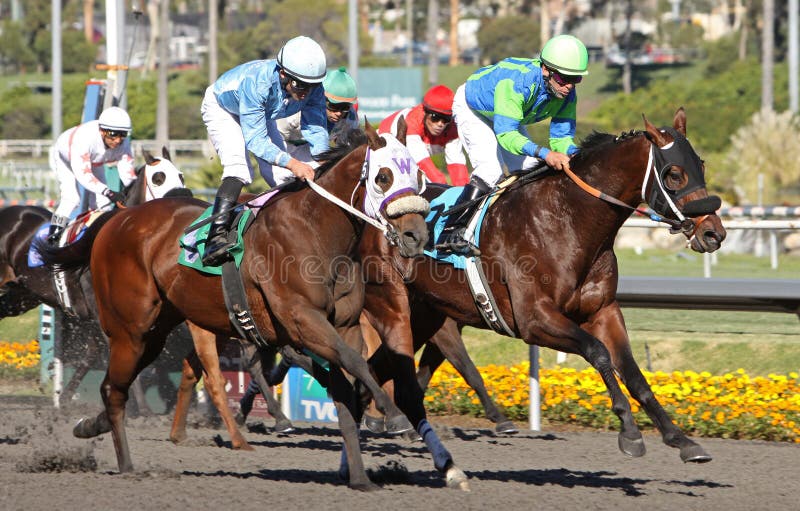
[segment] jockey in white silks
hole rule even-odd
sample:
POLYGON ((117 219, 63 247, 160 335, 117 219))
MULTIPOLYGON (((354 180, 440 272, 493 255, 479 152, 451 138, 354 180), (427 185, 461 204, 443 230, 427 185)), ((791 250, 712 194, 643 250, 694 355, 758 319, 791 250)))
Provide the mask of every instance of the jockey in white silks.
POLYGON ((50 150, 50 166, 57 176, 60 188, 60 200, 52 218, 48 241, 56 241, 67 224, 71 215, 80 203, 77 183, 93 194, 96 207, 101 207, 122 200, 121 194, 108 188, 105 181, 105 165, 116 165, 122 184, 127 187, 136 177, 129 135, 132 128, 130 117, 121 107, 110 107, 102 112, 97 120, 87 122, 71 128, 62 133, 50 150))

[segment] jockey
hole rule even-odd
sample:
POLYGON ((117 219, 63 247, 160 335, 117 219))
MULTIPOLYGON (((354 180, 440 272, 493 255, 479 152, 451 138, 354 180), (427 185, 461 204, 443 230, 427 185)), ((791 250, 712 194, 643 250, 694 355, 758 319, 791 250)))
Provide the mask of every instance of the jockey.
POLYGON ((211 141, 220 158, 223 167, 222 182, 215 198, 212 215, 220 214, 211 224, 203 264, 212 266, 221 264, 230 257, 227 251, 232 246, 226 239, 232 220, 232 213, 243 185, 252 183, 252 172, 247 154, 252 153, 258 162, 260 173, 270 186, 280 185, 295 178, 314 179, 314 167, 308 162, 301 161, 289 155, 275 121, 301 112, 300 129, 304 139, 310 143, 310 155, 316 156, 329 148, 323 89, 319 85, 325 76, 326 62, 324 51, 314 40, 304 36, 298 36, 288 41, 279 51, 276 59, 251 61, 240 65, 226 72, 207 89, 201 108, 201 113, 211 141))
MULTIPOLYGON (((577 150, 574 140, 576 124, 576 86, 587 73, 588 54, 583 42, 570 35, 557 35, 546 42, 538 59, 507 58, 496 64, 479 69, 456 92, 453 107, 455 121, 462 141, 474 170, 469 184, 465 187, 456 204, 467 202, 491 190, 503 176, 503 164, 511 172, 531 169, 542 159, 551 167, 558 170, 569 168, 569 159, 577 150), (550 148, 535 143, 529 137, 525 126, 550 118, 550 148)), ((474 249, 463 237, 470 210, 468 208, 448 218, 442 236, 442 242, 436 249, 468 255, 474 254, 474 249)))
MULTIPOLYGON (((329 134, 329 142, 333 147, 343 133, 359 126, 356 110, 357 94, 355 82, 343 66, 334 71, 329 71, 322 83, 326 100, 327 129, 329 134)), ((286 144, 288 153, 293 157, 301 161, 313 161, 310 151, 310 145, 303 137, 301 130, 301 115, 298 111, 294 116, 277 120, 277 126, 286 144)))
POLYGON ((61 233, 69 221, 70 216, 80 203, 76 182, 95 195, 96 206, 100 207, 124 199, 121 194, 106 187, 104 165, 116 164, 120 179, 125 187, 136 178, 130 141, 128 137, 132 129, 131 119, 126 111, 119 107, 110 107, 102 112, 97 120, 87 122, 71 128, 62 133, 50 150, 50 166, 57 176, 60 188, 60 200, 52 218, 48 238, 49 243, 57 243, 61 233))
POLYGON ((454 94, 451 89, 443 85, 437 85, 428 90, 424 96, 422 103, 412 108, 407 108, 394 113, 381 122, 378 132, 397 134, 397 122, 401 115, 404 116, 407 126, 406 144, 412 156, 430 181, 437 183, 446 183, 446 177, 433 162, 431 155, 444 153, 448 173, 454 186, 462 186, 468 183, 468 173, 466 163, 456 125, 452 122, 453 112, 452 108, 454 94))

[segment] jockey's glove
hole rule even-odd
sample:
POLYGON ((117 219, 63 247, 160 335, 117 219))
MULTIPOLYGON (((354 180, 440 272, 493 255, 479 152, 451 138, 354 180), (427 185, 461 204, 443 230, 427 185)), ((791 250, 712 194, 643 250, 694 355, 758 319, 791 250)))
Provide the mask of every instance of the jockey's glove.
POLYGON ((121 202, 120 203, 124 202, 125 197, 122 193, 114 191, 108 188, 107 188, 101 193, 106 197, 113 203, 121 202))

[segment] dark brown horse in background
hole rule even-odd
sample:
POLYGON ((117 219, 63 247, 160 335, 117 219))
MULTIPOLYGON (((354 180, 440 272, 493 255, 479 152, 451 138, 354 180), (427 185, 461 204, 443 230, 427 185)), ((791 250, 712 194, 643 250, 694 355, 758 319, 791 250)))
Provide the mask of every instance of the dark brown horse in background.
MULTIPOLYGON (((109 339, 110 362, 101 390, 106 411, 76 426, 76 434, 86 437, 112 431, 120 472, 133 469, 124 426, 124 406, 131 381, 161 352, 167 332, 186 319, 206 373, 206 385, 229 430, 236 428, 224 402, 224 381, 220 372, 214 334, 236 336, 224 304, 220 279, 177 264, 180 234, 201 214, 206 205, 197 200, 165 199, 119 212, 105 224, 74 245, 72 253, 57 251, 48 255, 48 262, 63 265, 86 265, 91 248, 91 268, 101 324, 109 339)), ((355 418, 360 416, 355 390, 342 369, 366 386, 392 424, 405 423, 405 418, 374 380, 359 350, 347 344, 331 322, 335 312, 335 283, 344 268, 349 269, 365 226, 363 222, 304 186, 263 208, 244 237, 245 251, 240 269, 256 327, 268 342, 308 350, 330 364, 328 388, 335 403, 347 457, 350 487, 362 489, 375 488, 364 471, 355 418)), ((416 195, 423 178, 414 167, 413 189, 382 196, 404 177, 397 159, 410 160, 407 149, 388 135, 380 136, 367 124, 367 142, 355 149, 342 145, 323 157, 329 162, 320 167, 316 183, 344 202, 379 204, 383 220, 391 227, 401 255, 409 257, 420 254, 428 237, 423 215, 428 203, 416 195), (362 180, 362 168, 368 171, 362 180)), ((355 325, 351 342, 361 343, 356 314, 355 325)), ((231 442, 244 444, 243 439, 234 437, 231 442)))
MULTIPOLYGON (((619 448, 630 457, 645 454, 643 439, 615 376, 619 376, 662 434, 665 444, 679 449, 683 461, 703 462, 711 459, 704 449, 686 436, 673 422, 653 394, 632 355, 623 317, 616 297, 618 270, 613 241, 625 221, 645 196, 651 208, 690 240, 693 251, 710 252, 718 249, 726 234, 716 211, 720 200, 706 194, 703 163, 685 138, 687 117, 680 108, 673 119, 673 128, 657 129, 645 119, 645 132, 631 132, 620 137, 596 133, 588 138, 570 162, 576 181, 560 172, 532 183, 523 180, 506 191, 487 212, 480 236, 481 263, 500 312, 515 335, 525 342, 583 356, 601 375, 610 393, 613 410, 620 420, 619 448), (578 180, 590 186, 583 189, 575 184, 578 180), (600 189, 606 201, 595 197, 600 189)), ((370 361, 380 380, 395 378, 395 401, 416 427, 425 420, 423 395, 414 375, 414 348, 438 332, 450 317, 462 325, 487 328, 468 289, 463 271, 428 257, 405 261, 371 232, 362 238, 361 255, 367 281, 365 308, 371 322, 381 334, 385 346, 370 361)), ((433 450, 435 465, 453 462, 437 458, 437 446, 433 450)))
MULTIPOLYGON (((50 220, 52 213, 47 209, 36 206, 11 206, 0 209, 0 303, 0 319, 22 314, 41 304, 45 304, 56 309, 62 308, 54 286, 52 272, 45 266, 32 267, 28 266, 28 253, 35 235, 42 225, 50 220)), ((61 393, 60 400, 64 402, 69 400, 90 368, 93 361, 101 355, 100 348, 104 342, 103 335, 97 322, 91 279, 88 271, 76 271, 67 276, 67 282, 70 292, 74 316, 64 316, 64 337, 78 341, 82 345, 71 350, 75 352, 75 371, 61 393)), ((145 164, 136 170, 136 179, 123 191, 125 198, 123 206, 134 206, 143 203, 152 196, 191 194, 187 189, 171 189, 156 190, 161 183, 174 183, 182 180, 182 173, 171 163, 169 153, 166 148, 162 148, 162 158, 157 158, 144 150, 145 164)), ((143 395, 136 401, 141 411, 145 406, 143 395)))

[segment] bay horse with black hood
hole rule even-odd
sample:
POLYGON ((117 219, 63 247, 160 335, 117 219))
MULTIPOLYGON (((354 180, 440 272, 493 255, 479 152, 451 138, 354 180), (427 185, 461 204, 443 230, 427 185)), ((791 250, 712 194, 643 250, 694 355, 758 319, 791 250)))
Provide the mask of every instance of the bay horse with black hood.
MULTIPOLYGON (((714 252, 727 235, 717 214, 720 198, 708 196, 704 177, 705 167, 686 137, 686 115, 681 107, 674 116, 673 127, 658 129, 644 118, 645 130, 619 136, 597 133, 590 135, 571 161, 569 175, 551 170, 541 179, 518 179, 487 211, 480 235, 480 261, 498 309, 513 335, 529 343, 583 356, 600 374, 609 391, 613 410, 620 419, 619 448, 631 457, 645 454, 643 439, 616 378, 617 374, 662 434, 665 444, 679 449, 682 461, 706 462, 712 458, 674 424, 653 393, 633 357, 623 317, 617 300, 618 268, 613 243, 621 226, 642 201, 652 207, 651 217, 669 224, 673 233, 683 233, 696 252, 714 252)), ((428 339, 442 327, 448 317, 463 325, 488 329, 467 286, 464 271, 429 257, 406 260, 371 232, 362 237, 361 253, 367 281, 365 307, 372 325, 380 332, 384 345, 370 361, 381 382, 395 378, 395 400, 418 431, 426 424, 422 393, 414 375, 414 343, 428 339)), ((442 446, 426 439, 437 467, 452 464, 452 458, 442 446)))
MULTIPOLYGON (((350 487, 361 489, 375 488, 364 470, 355 417, 360 417, 359 400, 343 370, 367 387, 392 424, 406 424, 406 419, 375 381, 358 349, 347 344, 331 322, 336 312, 334 287, 340 268, 351 268, 362 234, 373 229, 367 221, 389 236, 404 258, 419 255, 428 239, 424 217, 429 203, 418 195, 424 181, 405 145, 390 135, 380 135, 368 124, 363 145, 338 147, 320 158, 327 161, 318 169, 315 190, 305 186, 291 193, 283 193, 260 211, 244 237, 245 250, 240 269, 255 326, 268 343, 304 349, 329 362, 329 390, 336 407, 347 458, 350 487), (318 185, 334 196, 328 201, 319 196, 318 185), (340 204, 356 206, 347 212, 340 204)), ((215 334, 237 336, 225 307, 220 279, 177 264, 181 234, 208 206, 198 200, 164 199, 119 212, 95 233, 87 235, 81 254, 49 254, 51 264, 86 264, 91 249, 91 268, 101 324, 109 339, 110 357, 108 371, 100 389, 106 410, 95 418, 82 421, 74 432, 88 438, 111 430, 121 473, 133 469, 124 425, 124 405, 131 382, 162 350, 166 333, 184 319, 191 330, 197 352, 207 373, 206 384, 213 402, 226 422, 234 420, 227 407, 215 344, 215 334)), ((459 469, 452 467, 458 478, 467 479, 459 469)), ((353 341, 361 342, 357 327, 353 341)))

